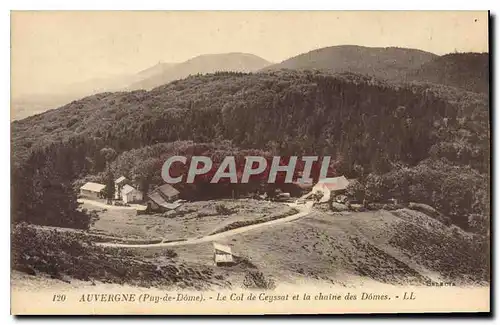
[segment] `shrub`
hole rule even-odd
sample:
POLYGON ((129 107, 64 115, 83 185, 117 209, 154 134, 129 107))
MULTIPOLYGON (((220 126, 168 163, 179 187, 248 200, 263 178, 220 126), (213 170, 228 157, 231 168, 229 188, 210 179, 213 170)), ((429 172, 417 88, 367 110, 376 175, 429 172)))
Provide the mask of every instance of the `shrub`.
POLYGON ((330 209, 335 212, 348 211, 349 209, 346 205, 339 203, 333 202, 333 200, 330 204, 330 209))
POLYGON ((222 204, 218 204, 217 206, 216 204, 216 210, 219 215, 230 215, 235 213, 236 212, 232 209, 227 208, 227 207, 222 204))
POLYGON ((175 252, 169 249, 157 254, 169 258, 169 262, 163 261, 159 265, 157 260, 153 262, 136 253, 131 249, 120 249, 109 247, 98 247, 92 243, 87 233, 82 231, 63 231, 38 227, 22 223, 14 227, 12 233, 12 269, 33 274, 40 272, 47 274, 57 279, 68 277, 85 281, 93 280, 111 283, 138 285, 143 287, 172 285, 176 283, 188 283, 187 286, 195 287, 202 285, 206 286, 210 281, 211 276, 210 269, 197 265, 195 269, 183 264, 177 264, 172 259, 176 256, 175 252))
POLYGON ((359 204, 350 204, 349 207, 350 210, 356 212, 362 212, 366 211, 366 209, 363 205, 359 204))
POLYGON ((271 290, 276 288, 275 282, 271 279, 267 279, 263 273, 259 271, 247 271, 243 284, 246 288, 251 289, 264 289, 271 290))
POLYGON ((487 216, 479 214, 472 214, 468 216, 468 221, 469 229, 474 232, 481 234, 488 235, 490 231, 490 220, 489 216, 487 216))
POLYGON ((422 203, 418 203, 410 202, 408 206, 408 208, 414 210, 424 213, 429 216, 434 217, 432 218, 437 218, 441 215, 437 210, 430 206, 422 203))
POLYGON ((354 180, 350 182, 346 190, 346 194, 350 200, 361 201, 365 198, 365 188, 363 184, 361 184, 358 180, 354 180))
POLYGON ((383 184, 383 179, 381 176, 374 174, 369 174, 367 177, 365 187, 365 191, 366 199, 373 202, 374 201, 380 201, 384 198, 384 194, 386 194, 386 191, 384 191, 383 184))

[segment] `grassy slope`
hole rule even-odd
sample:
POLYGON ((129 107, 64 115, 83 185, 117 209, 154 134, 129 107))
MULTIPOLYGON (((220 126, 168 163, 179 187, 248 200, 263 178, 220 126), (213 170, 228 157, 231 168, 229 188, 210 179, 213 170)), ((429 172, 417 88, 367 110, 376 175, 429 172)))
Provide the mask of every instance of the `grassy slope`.
MULTIPOLYGON (((294 283, 301 279, 315 279, 340 284, 352 283, 359 286, 358 277, 393 284, 424 284, 427 280, 442 281, 454 281, 457 285, 486 283, 488 276, 488 253, 485 247, 478 244, 477 239, 455 227, 447 227, 420 212, 408 210, 400 210, 396 212, 381 211, 356 213, 342 213, 330 214, 322 212, 315 212, 310 216, 297 221, 237 236, 226 240, 236 254, 248 257, 250 261, 266 274, 284 281, 294 283)), ((209 244, 180 247, 175 249, 181 258, 187 261, 210 262, 212 252, 209 244)))
POLYGON ((67 282, 77 280, 91 282, 126 284, 135 286, 165 288, 170 287, 204 289, 212 287, 227 287, 229 284, 214 266, 205 266, 198 263, 185 264, 178 260, 176 254, 170 250, 165 250, 159 254, 155 254, 147 256, 138 255, 125 249, 104 248, 96 246, 86 232, 70 229, 58 229, 20 224, 13 229, 12 262, 12 270, 42 277, 49 277, 67 282))
MULTIPOLYGON (((331 213, 315 211, 309 216, 296 221, 260 229, 220 241, 231 246, 236 255, 245 258, 237 266, 214 268, 212 245, 208 243, 180 246, 173 249, 163 248, 145 248, 101 250, 87 246, 81 256, 75 256, 63 250, 53 255, 50 248, 43 250, 51 257, 35 268, 37 275, 51 269, 48 263, 56 257, 65 266, 63 272, 57 272, 56 279, 62 275, 69 280, 78 279, 145 286, 151 285, 170 286, 179 284, 189 287, 205 288, 229 285, 235 288, 240 287, 248 271, 258 269, 266 276, 283 285, 304 282, 324 282, 339 285, 358 286, 375 281, 395 285, 424 285, 428 281, 450 281, 458 285, 487 285, 489 277, 489 255, 487 242, 456 227, 448 227, 422 213, 406 209, 391 212, 385 211, 331 213), (181 277, 172 278, 171 270, 181 277), (80 264, 76 266, 69 266, 70 261, 80 264)), ((53 238, 45 235, 37 238, 53 238)), ((39 254, 29 250, 28 254, 39 254)))
MULTIPOLYGON (((135 211, 125 210, 108 210, 104 212, 99 212, 99 220, 94 224, 92 231, 107 235, 131 238, 150 239, 160 239, 173 240, 183 238, 194 238, 208 235, 237 222, 254 222, 263 218, 278 216, 294 213, 291 208, 279 203, 260 201, 248 199, 236 200, 203 201, 186 203, 177 209, 164 214, 146 215, 136 215, 135 211), (232 211, 230 215, 223 215, 217 211, 216 205, 221 205, 232 211)), ((87 207, 92 210, 92 205, 87 207)))

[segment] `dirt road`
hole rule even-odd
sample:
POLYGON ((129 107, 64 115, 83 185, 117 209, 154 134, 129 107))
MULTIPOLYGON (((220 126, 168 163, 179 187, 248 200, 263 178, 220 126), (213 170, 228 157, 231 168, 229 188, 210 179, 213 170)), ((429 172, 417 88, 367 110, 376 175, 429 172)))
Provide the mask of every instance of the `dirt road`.
POLYGON ((146 209, 146 206, 141 205, 137 204, 130 204, 130 206, 120 206, 110 205, 97 201, 81 198, 79 200, 78 198, 78 203, 84 203, 88 204, 105 209, 122 210, 141 210, 146 209))
POLYGON ((223 232, 220 233, 199 238, 193 238, 182 241, 171 242, 150 244, 133 244, 111 243, 96 243, 96 245, 107 247, 139 248, 150 247, 165 247, 182 246, 201 243, 214 241, 231 236, 264 227, 270 227, 274 225, 290 222, 309 215, 314 202, 310 201, 302 205, 293 203, 287 204, 291 207, 298 209, 300 211, 293 215, 286 217, 266 222, 255 224, 234 229, 223 232))

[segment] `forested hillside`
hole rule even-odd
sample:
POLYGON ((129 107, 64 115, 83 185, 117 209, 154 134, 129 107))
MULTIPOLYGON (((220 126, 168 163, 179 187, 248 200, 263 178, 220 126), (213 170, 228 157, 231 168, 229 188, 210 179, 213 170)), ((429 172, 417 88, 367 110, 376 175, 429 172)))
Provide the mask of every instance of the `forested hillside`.
POLYGON ((273 71, 282 69, 301 70, 310 70, 315 69, 337 73, 348 72, 364 74, 390 80, 395 79, 399 80, 408 70, 415 69, 437 57, 435 54, 415 49, 391 47, 384 48, 378 47, 369 47, 349 45, 342 45, 322 48, 301 54, 274 65, 264 68, 264 71, 273 71))
POLYGON ((406 80, 423 81, 446 85, 463 89, 474 92, 489 93, 489 57, 488 53, 454 53, 438 57, 407 73, 406 80))
POLYGON ((100 149, 111 148, 119 154, 112 164, 115 173, 138 173, 131 171, 143 168, 157 178, 160 174, 157 158, 163 157, 166 143, 183 140, 212 145, 215 154, 221 144, 228 150, 255 150, 282 155, 328 155, 333 157, 336 173, 359 179, 366 187, 365 195, 374 199, 394 197, 431 204, 450 217, 455 224, 468 229, 471 220, 489 220, 489 120, 488 99, 486 95, 458 91, 454 88, 429 84, 392 85, 354 74, 331 75, 319 72, 273 72, 256 74, 222 73, 190 77, 147 91, 98 94, 69 104, 61 108, 12 123, 13 168, 12 172, 13 218, 44 224, 51 224, 70 215, 74 197, 71 191, 72 181, 103 172, 106 163, 100 149), (48 215, 46 219, 38 219, 41 205, 48 215), (134 166, 124 164, 126 156, 134 166))

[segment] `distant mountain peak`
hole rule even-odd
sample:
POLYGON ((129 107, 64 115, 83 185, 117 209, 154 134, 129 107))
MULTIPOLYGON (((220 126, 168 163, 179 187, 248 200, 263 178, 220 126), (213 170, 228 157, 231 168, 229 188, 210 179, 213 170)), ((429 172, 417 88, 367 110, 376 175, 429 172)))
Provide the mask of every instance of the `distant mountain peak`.
POLYGON ((271 64, 270 62, 254 54, 238 52, 231 52, 229 53, 224 53, 204 54, 196 56, 184 62, 176 64, 169 68, 159 72, 132 84, 128 89, 130 90, 141 89, 151 89, 175 80, 186 78, 190 75, 212 73, 219 71, 244 72, 252 72, 257 71, 271 64))
POLYGON ((282 69, 305 70, 310 69, 319 70, 323 70, 337 73, 346 72, 365 74, 388 79, 398 78, 407 70, 415 68, 438 56, 432 53, 414 49, 395 47, 370 47, 355 45, 336 45, 317 49, 296 56, 274 65, 264 68, 264 71, 269 71, 282 69))

